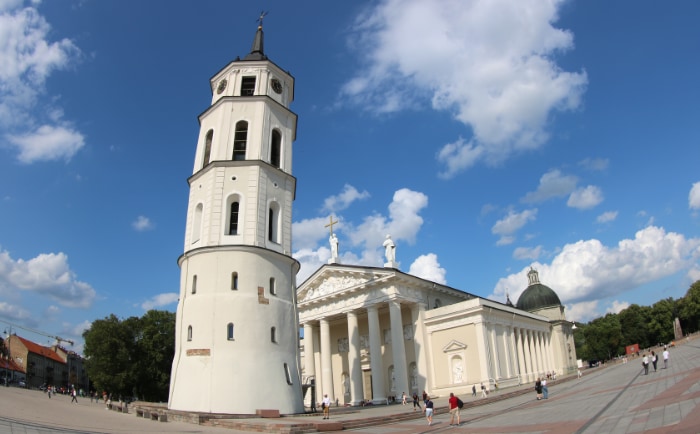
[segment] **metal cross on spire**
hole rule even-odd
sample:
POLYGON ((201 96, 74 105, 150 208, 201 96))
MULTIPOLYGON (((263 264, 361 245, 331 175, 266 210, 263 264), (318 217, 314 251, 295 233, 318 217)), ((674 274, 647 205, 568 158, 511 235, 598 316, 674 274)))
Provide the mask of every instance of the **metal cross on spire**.
POLYGON ((265 16, 270 12, 266 11, 261 11, 259 18, 257 20, 258 23, 261 28, 263 24, 263 20, 265 16))
POLYGON ((330 234, 332 237, 333 233, 333 225, 340 223, 337 221, 334 222, 333 219, 332 215, 330 216, 329 217, 329 224, 328 224, 323 227, 329 227, 330 229, 330 234))

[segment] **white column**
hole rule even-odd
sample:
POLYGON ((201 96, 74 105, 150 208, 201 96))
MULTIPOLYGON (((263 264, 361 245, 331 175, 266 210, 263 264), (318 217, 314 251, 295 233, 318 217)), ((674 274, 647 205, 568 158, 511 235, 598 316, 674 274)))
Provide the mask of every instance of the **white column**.
POLYGON ((511 347, 512 339, 512 327, 503 326, 503 345, 504 349, 505 365, 506 369, 505 376, 507 378, 512 378, 512 371, 511 367, 512 359, 512 345, 511 347))
POLYGON ((328 394, 331 401, 335 401, 333 386, 333 379, 331 355, 331 345, 330 328, 328 320, 324 318, 320 320, 321 354, 321 367, 323 386, 323 390, 319 396, 320 400, 322 399, 324 394, 328 394))
POLYGON ((493 357, 494 368, 492 373, 494 380, 496 380, 501 377, 500 366, 499 354, 497 342, 497 324, 494 323, 490 325, 489 332, 489 337, 491 344, 492 351, 493 357))
POLYGON ((518 353, 520 381, 521 384, 527 382, 527 371, 524 354, 523 347, 524 344, 523 339, 522 329, 518 328, 516 332, 516 345, 518 353))
POLYGON ((304 348, 305 374, 308 379, 316 378, 314 355, 314 339, 313 326, 308 322, 304 324, 304 348))
POLYGON ((538 371, 540 377, 544 377, 544 370, 545 372, 543 361, 541 345, 541 336, 540 332, 534 332, 535 340, 535 350, 537 355, 538 371))
POLYGON ((537 369, 535 361, 534 350, 533 342, 532 331, 526 329, 527 342, 527 346, 529 365, 530 370, 529 375, 530 379, 529 380, 530 382, 537 378, 537 369))
POLYGON ((543 374, 546 379, 546 373, 547 369, 546 364, 546 356, 544 350, 544 346, 543 341, 544 339, 542 331, 537 333, 538 337, 538 350, 540 358, 541 370, 544 374, 543 374))
POLYGON ((348 312, 347 316, 349 344, 348 360, 350 379, 350 404, 354 406, 360 405, 363 399, 363 394, 362 375, 360 359, 360 342, 358 320, 356 312, 348 312))
MULTIPOLYGON (((424 323, 425 304, 421 303, 416 303, 411 308, 411 315, 414 332, 414 348, 417 372, 415 373, 416 379, 416 384, 414 388, 409 380, 409 385, 412 390, 406 393, 410 395, 415 391, 420 397, 423 390, 429 390, 427 379, 428 371, 427 359, 429 354, 424 337, 425 330, 424 323)), ((414 373, 409 372, 409 379, 414 373)))
POLYGON ((315 351, 313 358, 314 358, 314 364, 316 376, 316 403, 320 403, 321 398, 323 397, 322 392, 324 389, 323 384, 323 380, 322 375, 320 370, 322 365, 322 355, 320 350, 321 346, 319 327, 315 326, 312 340, 315 351))
POLYGON ((546 349, 548 356, 550 367, 552 371, 556 371, 557 367, 554 361, 554 357, 552 347, 552 336, 551 331, 547 333, 546 345, 546 349))
POLYGON ((384 385, 384 373, 382 363, 381 345, 380 340, 381 338, 378 311, 376 306, 370 306, 367 308, 368 316, 368 320, 370 347, 370 365, 372 377, 372 399, 373 403, 377 404, 386 402, 386 395, 384 385))
POLYGON ((392 300, 389 303, 389 308, 391 328, 392 344, 392 352, 394 369, 395 391, 393 392, 398 399, 403 391, 409 396, 409 390, 407 378, 407 369, 405 348, 403 330, 403 326, 400 301, 392 300))

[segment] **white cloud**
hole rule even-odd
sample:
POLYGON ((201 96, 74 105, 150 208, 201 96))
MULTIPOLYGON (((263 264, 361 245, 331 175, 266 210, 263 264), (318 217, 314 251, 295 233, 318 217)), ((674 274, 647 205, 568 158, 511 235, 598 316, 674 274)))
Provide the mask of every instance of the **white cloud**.
MULTIPOLYGON (((11 321, 33 326, 36 325, 36 321, 32 317, 31 313, 22 307, 5 302, 0 302, 0 316, 5 319, 11 321)), ((1 275, 0 279, 2 279, 1 275)), ((0 281, 0 285, 2 284, 0 281)))
POLYGON ((157 308, 169 305, 178 302, 179 298, 179 293, 162 293, 154 296, 148 300, 141 304, 141 309, 142 308, 146 311, 157 308))
POLYGON ((552 24, 557 21, 557 11, 563 0, 544 2, 537 0, 505 1, 441 2, 438 8, 432 3, 419 0, 386 0, 372 6, 357 21, 351 44, 368 63, 342 88, 342 97, 371 111, 384 113, 419 107, 429 99, 433 109, 450 113, 473 132, 473 139, 455 141, 438 152, 438 160, 447 166, 440 176, 448 178, 482 160, 494 164, 519 151, 537 148, 547 140, 546 124, 552 112, 577 108, 587 83, 586 72, 574 73, 564 71, 554 61, 555 55, 573 48, 573 35, 568 31, 555 28, 552 24))
POLYGON ((631 303, 622 301, 614 300, 611 304, 606 310, 606 313, 613 313, 617 314, 621 312, 622 310, 626 309, 631 305, 629 304, 631 303))
MULTIPOLYGON (((637 232, 634 238, 621 240, 616 246, 606 247, 597 238, 565 245, 550 264, 533 263, 533 267, 538 270, 541 283, 550 287, 557 293, 563 303, 574 303, 601 299, 620 295, 631 289, 697 266, 697 261, 700 256, 700 238, 686 238, 680 234, 672 232, 667 233, 662 227, 651 226, 637 232)), ((494 289, 492 298, 501 299, 508 288, 516 297, 527 287, 529 266, 519 272, 500 279, 494 289), (521 288, 516 293, 512 292, 513 288, 521 288)))
POLYGON ((699 280, 700 280, 700 264, 696 264, 688 271, 687 275, 688 279, 691 284, 699 280))
POLYGON ((566 310, 566 317, 568 321, 587 322, 599 316, 598 310, 598 303, 597 299, 592 301, 575 303, 565 306, 566 310))
POLYGON ((62 160, 69 161, 84 145, 84 138, 82 134, 64 126, 57 126, 43 125, 35 131, 21 135, 7 135, 8 141, 19 150, 18 160, 23 163, 28 164, 41 161, 62 160))
POLYGON ((11 290, 18 290, 29 291, 49 297, 60 305, 68 307, 78 307, 85 308, 91 306, 96 296, 96 292, 89 284, 77 280, 74 272, 69 268, 67 256, 63 253, 41 254, 27 261, 21 260, 14 261, 7 251, 1 251, 0 256, 0 288, 11 290))
POLYGON ((366 199, 370 197, 369 193, 367 191, 359 192, 353 185, 346 184, 340 194, 329 197, 325 199, 323 209, 324 211, 335 212, 341 211, 349 207, 354 201, 366 199))
POLYGON ((438 152, 436 157, 439 162, 446 166, 446 169, 440 172, 439 176, 444 179, 450 179, 460 172, 470 168, 476 164, 484 154, 484 147, 476 144, 474 140, 466 141, 460 137, 456 142, 445 144, 438 152))
POLYGON ((410 266, 408 273, 415 276, 441 284, 446 284, 446 270, 440 266, 437 256, 433 253, 419 256, 410 266))
MULTIPOLYGON (((335 216, 341 222, 338 226, 339 238, 339 258, 341 263, 381 266, 385 260, 381 246, 387 234, 390 234, 397 247, 397 261, 401 263, 401 242, 413 244, 423 222, 420 212, 428 205, 428 198, 425 194, 404 188, 396 191, 390 204, 388 216, 377 213, 367 217, 358 225, 345 221, 342 215, 335 216)), ((327 262, 330 257, 330 248, 327 242, 328 230, 325 226, 328 222, 328 217, 320 217, 293 223, 294 247, 293 257, 302 265, 297 277, 298 284, 303 282, 318 268, 327 262)))
POLYGON ((694 209, 700 209, 700 181, 693 184, 691 189, 689 193, 689 208, 694 209))
POLYGON ((605 212, 597 217, 596 222, 599 223, 607 223, 613 221, 617 218, 619 212, 615 211, 607 211, 609 212, 605 212))
POLYGON ((61 121, 63 110, 55 106, 51 101, 56 99, 44 96, 46 80, 54 71, 67 68, 80 56, 80 51, 71 40, 50 41, 51 26, 34 6, 23 7, 23 2, 6 0, 0 6, 0 123, 1 133, 10 144, 19 151, 18 160, 24 163, 62 159, 67 161, 84 145, 83 136, 66 122, 61 121))
POLYGON ((595 207, 603 201, 603 194, 599 187, 590 185, 584 188, 579 188, 572 192, 567 202, 568 207, 580 209, 589 209, 595 207))
POLYGON ((579 165, 584 168, 591 171, 601 171, 606 170, 609 166, 609 160, 601 158, 587 158, 579 162, 579 165))
POLYGON ((132 222, 132 226, 135 230, 140 232, 150 230, 154 228, 154 224, 152 223, 148 217, 142 216, 138 216, 136 220, 132 222))
POLYGON ((541 176, 537 190, 533 192, 529 192, 520 200, 525 203, 535 203, 542 202, 555 197, 563 197, 573 192, 578 181, 575 176, 567 175, 562 175, 559 170, 551 170, 541 176))
POLYGON ((527 222, 536 220, 537 209, 529 209, 518 213, 510 210, 507 216, 495 223, 491 230, 493 234, 500 235, 502 238, 498 241, 499 245, 508 244, 512 243, 514 241, 512 234, 516 232, 524 226, 527 222))
POLYGON ((528 259, 529 260, 536 260, 542 255, 543 251, 543 246, 539 245, 533 248, 521 247, 516 248, 513 253, 513 258, 520 260, 528 259))
MULTIPOLYGON (((301 250, 314 248, 320 240, 324 239, 331 234, 325 226, 329 222, 327 217, 317 217, 319 218, 306 219, 299 222, 292 222, 293 244, 293 248, 301 250)), ((334 232, 338 232, 338 230, 342 228, 342 220, 338 218, 336 219, 340 222, 336 225, 334 225, 334 232)))
POLYGON ((415 242, 415 236, 422 226, 423 220, 419 212, 428 205, 428 197, 423 193, 404 188, 394 192, 393 201, 389 204, 389 217, 378 214, 366 217, 361 224, 348 232, 352 246, 364 245, 366 249, 376 249, 383 243, 387 234, 391 235, 393 240, 397 245, 397 250, 401 250, 397 242, 405 241, 411 244, 415 242))

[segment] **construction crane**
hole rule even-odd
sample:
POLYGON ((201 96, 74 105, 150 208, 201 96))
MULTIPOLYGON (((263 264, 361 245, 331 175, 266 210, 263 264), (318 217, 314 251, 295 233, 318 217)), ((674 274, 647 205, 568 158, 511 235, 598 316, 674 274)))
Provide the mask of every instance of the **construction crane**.
POLYGON ((72 340, 62 338, 58 336, 53 335, 34 329, 16 324, 10 322, 0 318, 0 322, 8 325, 12 328, 20 329, 36 334, 55 339, 59 346, 63 342, 69 343, 72 347, 74 345, 74 341, 72 340))

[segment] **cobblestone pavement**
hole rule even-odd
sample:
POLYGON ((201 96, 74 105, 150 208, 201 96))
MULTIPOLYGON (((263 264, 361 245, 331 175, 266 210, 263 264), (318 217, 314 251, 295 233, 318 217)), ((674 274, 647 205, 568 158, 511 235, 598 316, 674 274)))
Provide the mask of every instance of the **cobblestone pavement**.
MULTIPOLYGON (((411 406, 391 405, 331 412, 331 422, 350 425, 365 421, 373 421, 369 427, 345 430, 357 433, 381 433, 385 434, 446 432, 493 433, 675 433, 700 433, 700 411, 696 408, 700 402, 700 340, 683 341, 671 349, 668 368, 663 370, 663 361, 659 361, 659 369, 644 376, 640 359, 635 358, 626 363, 588 370, 582 378, 550 384, 548 400, 536 400, 533 386, 523 386, 521 395, 504 390, 498 393, 514 395, 502 400, 461 397, 467 405, 462 411, 460 426, 450 426, 445 397, 434 400, 439 411, 430 427, 419 412, 412 412, 411 406)), ((78 404, 71 404, 69 396, 56 396, 50 399, 42 392, 11 388, 0 388, 0 434, 57 433, 203 433, 235 434, 250 432, 218 427, 201 426, 179 422, 158 422, 105 410, 104 406, 82 398, 78 404)), ((247 419, 251 427, 263 432, 276 426, 306 422, 325 423, 319 415, 276 419, 247 419)))

